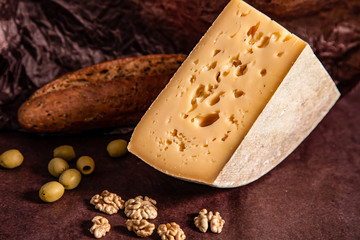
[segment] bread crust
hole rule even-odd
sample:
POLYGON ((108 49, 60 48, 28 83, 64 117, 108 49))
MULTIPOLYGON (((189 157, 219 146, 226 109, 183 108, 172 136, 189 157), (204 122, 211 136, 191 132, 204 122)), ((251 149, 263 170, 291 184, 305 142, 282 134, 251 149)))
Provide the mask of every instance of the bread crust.
POLYGON ((90 66, 62 76, 45 85, 34 93, 18 110, 18 122, 25 130, 35 132, 62 132, 92 129, 135 125, 181 64, 186 56, 181 54, 158 54, 136 57, 124 58, 105 62, 90 66))

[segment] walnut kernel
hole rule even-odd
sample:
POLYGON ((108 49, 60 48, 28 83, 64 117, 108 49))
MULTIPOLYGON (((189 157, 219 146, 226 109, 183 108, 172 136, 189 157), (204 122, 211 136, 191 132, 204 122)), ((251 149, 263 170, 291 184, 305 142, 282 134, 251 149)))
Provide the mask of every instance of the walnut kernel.
POLYGON ((128 219, 126 222, 127 229, 136 233, 137 236, 142 237, 146 237, 151 236, 155 228, 155 224, 151 223, 144 219, 128 219))
POLYGON ((206 232, 208 228, 210 221, 210 230, 215 233, 221 233, 222 229, 224 225, 225 221, 220 215, 219 212, 215 212, 215 214, 214 215, 212 211, 208 212, 206 209, 202 209, 199 213, 200 214, 196 217, 194 219, 195 226, 202 232, 206 232))
POLYGON ((157 216, 157 208, 155 207, 156 203, 156 201, 146 196, 143 198, 142 196, 138 196, 134 199, 129 199, 125 204, 125 209, 124 211, 127 217, 134 219, 155 219, 157 216))
POLYGON ((186 239, 186 236, 180 226, 174 222, 170 223, 164 224, 159 225, 158 229, 157 231, 162 240, 182 240, 186 239))
POLYGON ((210 211, 208 215, 210 222, 210 228, 213 233, 221 233, 222 229, 224 225, 225 221, 220 215, 219 212, 215 212, 214 216, 213 213, 210 211))
POLYGON ((94 234, 95 238, 100 238, 106 235, 107 232, 109 232, 111 227, 108 220, 106 218, 99 216, 97 216, 92 219, 93 225, 90 229, 91 234, 94 234))
POLYGON ((209 222, 207 214, 209 212, 205 209, 203 209, 198 213, 200 214, 196 217, 194 219, 195 226, 202 232, 206 232, 208 229, 209 222))
POLYGON ((121 199, 121 197, 114 193, 110 193, 108 190, 104 190, 101 194, 97 194, 92 197, 90 201, 91 204, 95 205, 95 208, 110 215, 118 212, 119 209, 123 209, 124 207, 124 200, 121 199))

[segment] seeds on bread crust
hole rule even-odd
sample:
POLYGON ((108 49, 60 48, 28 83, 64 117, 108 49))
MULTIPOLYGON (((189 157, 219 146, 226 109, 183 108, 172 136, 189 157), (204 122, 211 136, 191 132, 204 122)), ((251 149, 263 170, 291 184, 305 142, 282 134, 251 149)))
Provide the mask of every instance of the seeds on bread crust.
POLYGON ((136 124, 158 94, 165 86, 185 58, 183 54, 159 54, 119 59, 106 62, 87 67, 71 73, 66 74, 38 89, 18 110, 18 120, 21 126, 28 131, 43 132, 64 132, 107 127, 132 126, 136 124))

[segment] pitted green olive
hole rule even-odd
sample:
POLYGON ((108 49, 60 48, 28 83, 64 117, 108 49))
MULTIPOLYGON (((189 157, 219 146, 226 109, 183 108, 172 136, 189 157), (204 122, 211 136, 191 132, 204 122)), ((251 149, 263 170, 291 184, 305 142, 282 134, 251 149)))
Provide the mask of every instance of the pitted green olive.
POLYGON ((54 157, 58 157, 63 159, 67 161, 70 161, 76 158, 76 155, 73 147, 69 145, 63 145, 54 149, 53 154, 54 157))
POLYGON ((69 169, 69 164, 65 160, 61 158, 56 157, 51 160, 50 161, 48 165, 48 170, 51 175, 55 177, 59 177, 61 174, 63 172, 68 169, 69 169))
POLYGON ((61 174, 59 178, 59 182, 63 185, 66 190, 70 190, 76 188, 79 184, 81 180, 81 173, 76 169, 67 169, 61 174))
POLYGON ((94 170, 95 166, 95 162, 94 161, 91 157, 87 156, 82 156, 77 160, 76 165, 77 168, 82 174, 87 175, 91 174, 94 170))
POLYGON ((110 157, 120 157, 124 155, 128 152, 127 149, 127 141, 126 141, 122 139, 118 139, 110 142, 107 146, 107 150, 110 157))
POLYGON ((47 202, 52 202, 56 201, 62 197, 64 193, 64 186, 58 182, 56 181, 52 181, 45 184, 40 188, 39 192, 39 196, 42 201, 47 202))
POLYGON ((9 168, 9 169, 18 167, 19 166, 23 163, 23 156, 19 150, 15 149, 11 149, 6 151, 0 155, 0 165, 5 168, 9 168))

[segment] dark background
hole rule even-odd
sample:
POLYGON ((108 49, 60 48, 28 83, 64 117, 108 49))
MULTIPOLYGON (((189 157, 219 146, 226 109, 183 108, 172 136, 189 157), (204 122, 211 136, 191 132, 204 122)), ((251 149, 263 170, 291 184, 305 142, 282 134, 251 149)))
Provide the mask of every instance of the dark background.
MULTIPOLYGON (((250 4, 262 11, 309 43, 336 83, 343 96, 310 136, 282 163, 268 174, 252 184, 234 189, 218 189, 181 181, 164 175, 151 168, 130 154, 121 159, 110 159, 105 152, 106 144, 114 138, 130 138, 129 134, 108 134, 100 130, 68 135, 43 135, 31 134, 20 131, 16 119, 16 111, 20 104, 38 88, 64 73, 107 60, 128 56, 158 53, 189 53, 228 1, 182 0, 101 0, 74 1, 56 0, 39 1, 31 0, 0 0, 0 130, 0 152, 13 148, 21 149, 25 157, 24 165, 14 170, 0 169, 0 239, 89 239, 90 220, 98 214, 88 203, 92 195, 107 189, 117 193, 126 199, 140 195, 148 195, 158 201, 159 217, 153 221, 156 225, 174 220, 181 225, 189 239, 360 239, 360 233, 360 136, 360 92, 359 87, 360 73, 360 2, 356 0, 248 0, 250 4), (85 177, 77 189, 68 192, 56 203, 44 204, 38 199, 37 192, 44 183, 53 180, 47 172, 47 164, 51 157, 52 149, 61 144, 72 144, 80 155, 90 155, 96 160, 97 168, 93 175, 85 177), (210 233, 201 234, 193 227, 192 218, 204 207, 214 211, 219 211, 226 221, 223 233, 219 235, 210 233)), ((125 215, 121 213, 108 217, 113 228, 105 239, 131 239, 135 236, 125 229, 125 215)), ((158 239, 155 233, 151 239, 158 239)))
MULTIPOLYGON (((159 53, 181 53, 188 54, 224 7, 228 1, 224 0, 213 1, 197 0, 193 1, 185 0, 104 0, 100 1, 94 0, 83 1, 79 0, 66 1, 62 0, 50 0, 42 1, 0 0, 0 129, 17 129, 16 110, 27 97, 39 87, 67 72, 107 60, 128 56, 159 53)), ((274 19, 310 44, 337 84, 342 93, 346 93, 360 81, 360 4, 359 0, 295 0, 291 1, 279 0, 249 0, 248 2, 274 19)))

